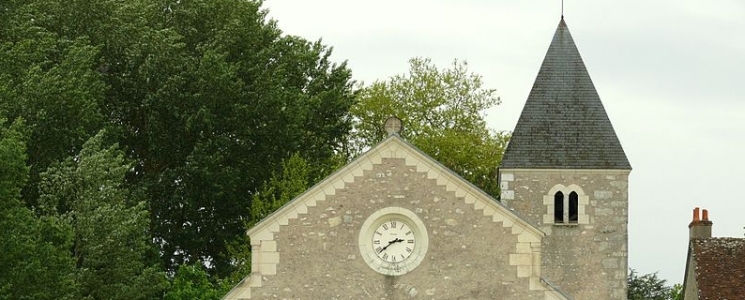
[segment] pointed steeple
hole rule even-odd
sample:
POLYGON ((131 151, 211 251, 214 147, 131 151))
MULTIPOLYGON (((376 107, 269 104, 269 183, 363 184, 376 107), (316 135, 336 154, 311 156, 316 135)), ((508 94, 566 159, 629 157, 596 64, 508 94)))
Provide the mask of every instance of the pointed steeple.
POLYGON ((630 170, 631 166, 618 139, 567 26, 562 17, 504 155, 501 165, 503 169, 620 169, 630 170))

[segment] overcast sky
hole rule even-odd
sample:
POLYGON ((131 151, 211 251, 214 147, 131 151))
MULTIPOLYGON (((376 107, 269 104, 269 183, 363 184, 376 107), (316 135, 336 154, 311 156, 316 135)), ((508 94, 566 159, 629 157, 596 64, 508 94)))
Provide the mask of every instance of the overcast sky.
MULTIPOLYGON (((657 272, 671 283, 682 283, 687 247, 688 227, 695 205, 707 209, 714 224, 713 235, 743 237, 745 220, 745 122, 745 0, 637 0, 609 1, 567 0, 564 6, 565 19, 633 168, 629 186, 629 266, 643 274, 657 272)), ((454 59, 467 60, 471 71, 483 76, 486 87, 496 89, 503 103, 488 113, 487 120, 495 130, 513 130, 560 19, 561 0, 383 0, 371 1, 349 0, 265 0, 265 6, 284 32, 311 40, 319 40, 334 48, 332 60, 347 61, 355 80, 368 83, 408 72, 408 58, 429 57, 440 67, 447 67, 454 59)))

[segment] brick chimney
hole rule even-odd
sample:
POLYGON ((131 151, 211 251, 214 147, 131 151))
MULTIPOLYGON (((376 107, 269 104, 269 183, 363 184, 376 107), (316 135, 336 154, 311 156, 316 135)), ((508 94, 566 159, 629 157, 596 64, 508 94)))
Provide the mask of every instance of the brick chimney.
POLYGON ((693 211, 693 219, 689 226, 690 234, 690 238, 711 237, 712 223, 708 218, 708 211, 705 209, 702 210, 703 215, 701 216, 699 207, 696 207, 693 211))

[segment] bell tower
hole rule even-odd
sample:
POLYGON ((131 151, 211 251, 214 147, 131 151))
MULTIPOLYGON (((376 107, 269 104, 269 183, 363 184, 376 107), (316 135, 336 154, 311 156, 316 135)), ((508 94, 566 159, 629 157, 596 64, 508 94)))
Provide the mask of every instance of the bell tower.
POLYGON ((499 172, 501 187, 501 201, 519 214, 538 225, 547 235, 542 242, 542 276, 578 300, 610 299, 619 300, 627 298, 628 240, 628 179, 631 167, 567 26, 562 17, 504 155, 499 172))

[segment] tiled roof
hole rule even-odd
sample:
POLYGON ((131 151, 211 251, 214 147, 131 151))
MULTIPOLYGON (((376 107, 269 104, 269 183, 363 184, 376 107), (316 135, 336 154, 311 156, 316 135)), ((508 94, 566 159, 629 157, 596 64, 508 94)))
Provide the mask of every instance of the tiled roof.
POLYGON ((691 240, 692 252, 696 267, 695 273, 699 291, 699 300, 730 300, 743 299, 745 296, 745 238, 695 238, 691 240))
POLYGON ((617 137, 566 24, 563 19, 559 24, 502 160, 501 168, 596 169, 631 169, 630 164, 617 137))

